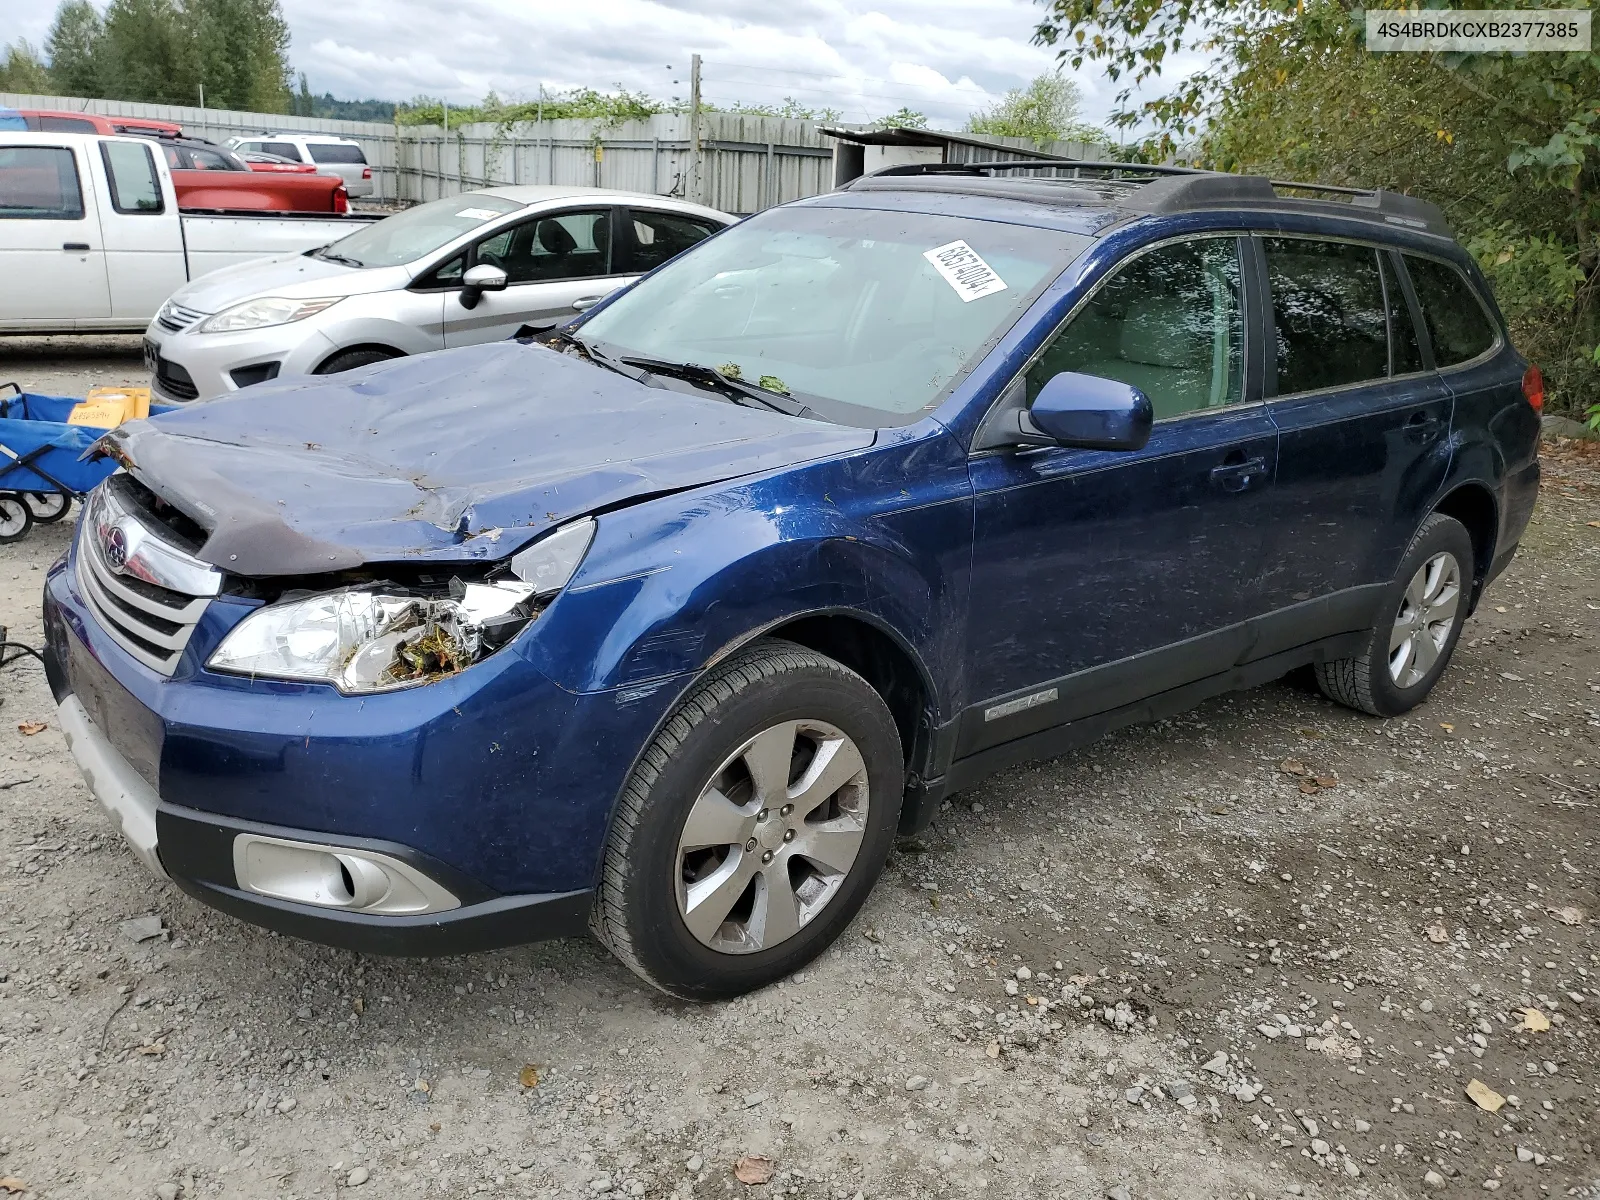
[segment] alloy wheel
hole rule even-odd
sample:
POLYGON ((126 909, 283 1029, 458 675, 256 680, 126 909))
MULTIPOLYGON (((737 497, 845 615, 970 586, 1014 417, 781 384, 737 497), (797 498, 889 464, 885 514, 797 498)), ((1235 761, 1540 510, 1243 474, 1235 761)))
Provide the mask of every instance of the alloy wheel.
POLYGON ((727 758, 704 787, 685 819, 677 850, 677 903, 688 930, 703 944, 722 953, 743 954, 769 949, 795 935, 833 900, 862 847, 867 823, 869 792, 866 764, 856 744, 838 728, 818 720, 783 721, 758 733, 727 758))
POLYGON ((1431 671, 1448 642, 1457 619, 1461 597, 1461 570, 1454 555, 1442 552, 1432 556, 1414 574, 1403 595, 1391 634, 1389 652, 1389 670, 1392 681, 1401 689, 1413 687, 1431 671))

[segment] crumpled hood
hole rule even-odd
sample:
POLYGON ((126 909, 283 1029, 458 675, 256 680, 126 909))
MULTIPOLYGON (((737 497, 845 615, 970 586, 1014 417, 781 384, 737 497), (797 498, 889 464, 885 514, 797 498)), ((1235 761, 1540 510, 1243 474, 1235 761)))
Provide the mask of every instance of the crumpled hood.
POLYGON ((203 313, 214 313, 257 296, 276 295, 303 298, 352 295, 391 290, 404 286, 410 280, 406 267, 358 269, 297 253, 278 257, 243 262, 208 273, 186 285, 173 295, 174 302, 203 313))
POLYGON ((502 342, 403 359, 338 376, 289 378, 115 429, 98 444, 147 486, 198 522, 209 533, 199 557, 230 572, 251 576, 315 574, 381 562, 497 559, 513 552, 541 532, 586 513, 646 496, 688 488, 869 446, 874 431, 826 424, 652 387, 544 347, 502 342))

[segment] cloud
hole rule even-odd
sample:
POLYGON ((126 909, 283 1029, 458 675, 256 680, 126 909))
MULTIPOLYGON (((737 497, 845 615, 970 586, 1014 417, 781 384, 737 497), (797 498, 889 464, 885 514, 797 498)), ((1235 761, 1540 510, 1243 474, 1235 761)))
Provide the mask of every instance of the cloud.
MULTIPOLYGON (((788 96, 809 107, 841 109, 845 120, 866 120, 906 107, 927 113, 934 124, 956 129, 973 112, 1054 65, 1053 53, 1030 42, 1041 8, 1027 0, 608 0, 343 0, 280 0, 292 33, 291 61, 317 91, 348 98, 408 99, 423 93, 466 105, 492 89, 505 99, 533 99, 541 90, 620 86, 658 96, 687 98, 689 55, 703 55, 704 94, 711 103, 780 103, 788 96)), ((0 28, 41 43, 51 15, 37 0, 0 0, 0 28)), ((1097 73, 1079 73, 1087 119, 1103 122, 1118 90, 1097 73)))

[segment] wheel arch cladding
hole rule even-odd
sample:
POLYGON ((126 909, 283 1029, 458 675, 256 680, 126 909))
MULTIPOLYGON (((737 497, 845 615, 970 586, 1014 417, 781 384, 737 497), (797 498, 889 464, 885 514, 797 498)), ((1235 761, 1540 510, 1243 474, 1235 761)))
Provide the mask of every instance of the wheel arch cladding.
POLYGON ((1473 482, 1460 485, 1445 496, 1436 506, 1435 511, 1459 521, 1467 530, 1474 547, 1474 577, 1472 603, 1474 607, 1493 560, 1498 532, 1498 508, 1491 490, 1479 483, 1473 482))
POLYGON ((801 616, 764 631, 759 636, 777 638, 797 643, 846 666, 864 678, 882 698, 894 718, 900 737, 908 770, 917 770, 925 753, 931 722, 931 687, 925 671, 910 650, 884 628, 851 612, 830 612, 801 616))

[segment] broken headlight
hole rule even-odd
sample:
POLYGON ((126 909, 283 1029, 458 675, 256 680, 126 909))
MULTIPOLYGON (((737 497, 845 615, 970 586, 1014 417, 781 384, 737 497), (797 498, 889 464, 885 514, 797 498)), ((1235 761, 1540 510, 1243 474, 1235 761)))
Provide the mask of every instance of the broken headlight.
POLYGON ((513 578, 470 583, 452 580, 448 597, 413 594, 382 585, 318 594, 263 607, 244 619, 226 637, 208 661, 208 667, 221 672, 280 679, 331 683, 345 694, 381 692, 430 682, 456 674, 501 646, 534 618, 540 600, 560 590, 576 569, 593 535, 593 520, 581 520, 512 557, 513 578))

